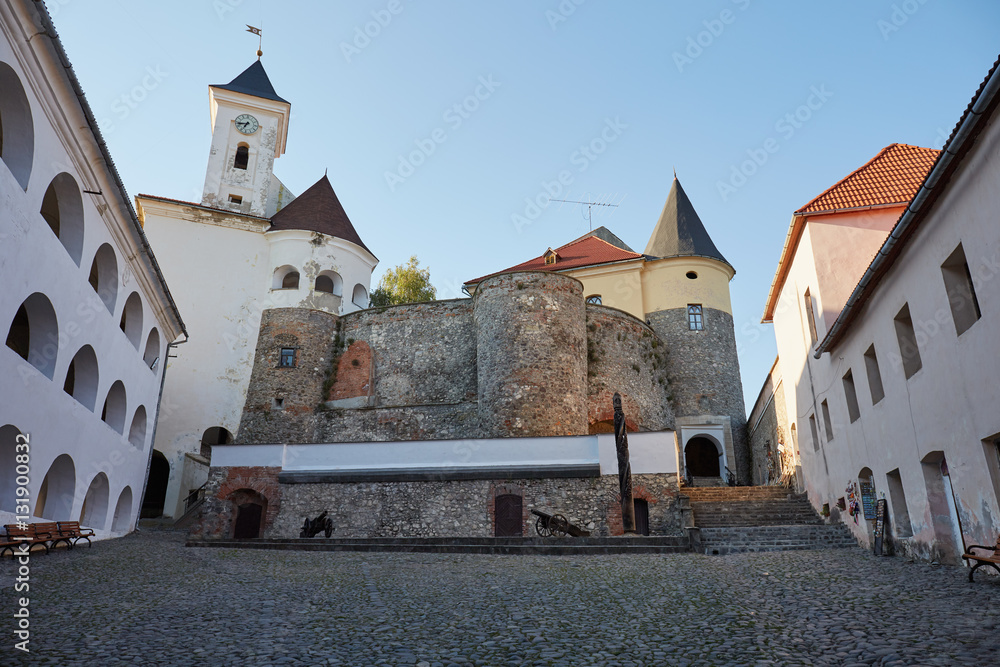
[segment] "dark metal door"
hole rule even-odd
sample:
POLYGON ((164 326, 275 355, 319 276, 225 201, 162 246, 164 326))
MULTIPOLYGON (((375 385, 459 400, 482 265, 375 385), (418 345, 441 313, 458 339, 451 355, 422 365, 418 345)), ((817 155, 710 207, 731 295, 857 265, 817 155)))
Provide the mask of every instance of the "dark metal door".
POLYGON ((649 525, 649 507, 647 501, 639 499, 634 499, 634 510, 636 529, 638 534, 647 536, 650 534, 649 525))
POLYGON ((514 494, 506 494, 495 497, 495 537, 522 536, 523 519, 522 514, 522 497, 514 494))
POLYGON ((248 503, 239 506, 237 512, 234 530, 234 538, 239 539, 259 538, 262 510, 261 505, 254 503, 248 503))

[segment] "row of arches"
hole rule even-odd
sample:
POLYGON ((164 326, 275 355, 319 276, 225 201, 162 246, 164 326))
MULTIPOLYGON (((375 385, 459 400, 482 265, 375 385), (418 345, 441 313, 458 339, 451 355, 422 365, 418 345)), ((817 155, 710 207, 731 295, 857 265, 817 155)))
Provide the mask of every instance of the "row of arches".
MULTIPOLYGON (((146 408, 141 404, 134 410, 127 434, 125 430, 128 411, 126 389, 121 379, 113 382, 106 393, 102 403, 98 403, 100 377, 98 357, 93 347, 86 343, 74 355, 67 368, 62 390, 93 413, 101 405, 101 419, 121 435, 126 435, 132 445, 140 449, 144 448, 148 424, 146 408)), ((59 329, 55 311, 47 297, 36 292, 23 302, 13 318, 6 337, 6 345, 49 379, 54 379, 59 343, 59 329)), ((145 360, 150 365, 158 357, 160 345, 158 332, 154 326, 147 337, 145 360)))
MULTIPOLYGON (((0 158, 26 192, 33 162, 34 146, 33 123, 29 104, 19 77, 8 64, 0 61, 0 90, 4 91, 0 104, 0 158)), ((51 180, 42 198, 39 214, 79 268, 83 259, 85 224, 82 190, 74 177, 66 172, 61 172, 51 180)), ((109 243, 104 243, 95 251, 88 276, 89 283, 110 313, 116 311, 119 283, 119 267, 116 253, 109 243)), ((142 302, 137 292, 133 291, 126 301, 119 326, 136 349, 140 350, 142 327, 142 302)))
MULTIPOLYGON (((284 265, 275 269, 272 280, 272 289, 298 290, 300 283, 300 274, 297 268, 291 265, 284 265)), ((317 275, 313 287, 314 291, 327 293, 343 297, 343 279, 337 272, 330 270, 324 270, 317 275)), ((368 291, 361 283, 355 285, 352 295, 352 303, 362 308, 367 308, 369 303, 368 291)))
MULTIPOLYGON (((76 464, 68 454, 61 454, 50 465, 34 498, 34 505, 31 509, 31 516, 57 521, 79 520, 82 525, 103 531, 107 525, 111 499, 109 478, 105 472, 98 472, 88 483, 78 518, 73 516, 73 507, 78 494, 76 464)), ((16 443, 21 431, 15 426, 8 424, 0 428, 0 511, 16 512, 17 485, 16 443)), ((109 529, 114 532, 127 532, 131 526, 133 497, 131 487, 126 485, 117 496, 109 529)))

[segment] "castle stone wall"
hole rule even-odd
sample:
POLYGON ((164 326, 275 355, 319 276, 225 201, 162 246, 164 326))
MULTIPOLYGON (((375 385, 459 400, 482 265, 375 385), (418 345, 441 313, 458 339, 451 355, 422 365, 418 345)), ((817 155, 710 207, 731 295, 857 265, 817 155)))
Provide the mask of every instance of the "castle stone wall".
MULTIPOLYGON (((314 518, 325 510, 334 522, 333 538, 494 536, 494 498, 508 492, 522 497, 522 535, 534 537, 536 517, 529 511, 536 508, 550 514, 561 513, 578 526, 590 529, 595 536, 622 535, 621 515, 617 475, 590 478, 486 480, 354 483, 282 484, 274 482, 275 468, 213 468, 206 490, 207 498, 201 521, 193 528, 191 536, 209 538, 228 537, 232 529, 233 500, 238 489, 249 488, 265 496, 268 510, 262 537, 297 538, 305 517, 314 518), (254 469, 259 472, 259 481, 251 488, 254 469)), ((656 535, 683 535, 676 474, 633 475, 634 496, 649 503, 650 534, 656 535)))
POLYGON ((620 392, 627 426, 631 430, 665 430, 674 428, 673 410, 667 397, 670 389, 666 365, 669 351, 653 330, 643 322, 624 312, 613 308, 588 304, 586 317, 588 372, 587 414, 590 433, 613 431, 613 395, 620 392))
POLYGON ((313 419, 316 408, 324 401, 323 387, 335 354, 333 343, 338 317, 324 312, 299 308, 266 309, 262 314, 261 325, 247 397, 236 441, 247 444, 291 442, 311 442, 313 437, 313 419), (281 348, 294 348, 296 353, 295 366, 282 368, 279 364, 281 348))
POLYGON ((474 300, 474 318, 477 336, 478 393, 481 437, 555 436, 587 434, 587 344, 585 324, 585 304, 580 281, 563 275, 538 272, 523 272, 496 276, 485 280, 477 288, 474 300))
POLYGON ((742 483, 749 483, 752 478, 750 457, 746 432, 746 416, 732 316, 726 312, 710 308, 704 308, 704 329, 700 331, 689 330, 686 307, 650 313, 648 317, 652 327, 666 344, 669 351, 666 366, 671 383, 670 392, 676 416, 725 415, 730 416, 738 479, 742 483))

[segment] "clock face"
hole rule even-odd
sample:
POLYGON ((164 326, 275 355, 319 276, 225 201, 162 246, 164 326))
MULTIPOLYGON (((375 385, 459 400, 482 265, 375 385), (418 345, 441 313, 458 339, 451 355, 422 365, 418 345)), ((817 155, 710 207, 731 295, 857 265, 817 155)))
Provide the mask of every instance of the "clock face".
POLYGON ((238 131, 246 135, 250 135, 256 132, 259 126, 258 120, 250 114, 241 114, 235 118, 235 124, 238 131))

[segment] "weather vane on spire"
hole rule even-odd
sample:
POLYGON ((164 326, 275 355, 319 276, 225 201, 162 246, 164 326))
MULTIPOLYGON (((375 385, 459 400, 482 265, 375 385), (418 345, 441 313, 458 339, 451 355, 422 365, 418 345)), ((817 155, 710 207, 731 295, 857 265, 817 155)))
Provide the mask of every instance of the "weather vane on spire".
POLYGON ((247 24, 247 31, 258 36, 259 38, 259 46, 257 52, 258 59, 260 59, 262 55, 262 33, 261 29, 247 24))

